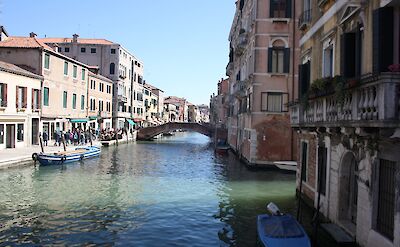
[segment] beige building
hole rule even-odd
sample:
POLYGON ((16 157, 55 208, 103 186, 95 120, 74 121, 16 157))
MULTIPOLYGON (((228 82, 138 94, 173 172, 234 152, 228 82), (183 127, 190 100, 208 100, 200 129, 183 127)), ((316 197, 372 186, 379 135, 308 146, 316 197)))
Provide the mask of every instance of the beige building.
POLYGON ((89 71, 88 93, 87 114, 91 128, 96 130, 111 129, 112 127, 112 99, 113 81, 99 74, 97 69, 92 69, 93 72, 89 71))
POLYGON ((278 1, 262 0, 238 0, 236 4, 236 11, 229 36, 230 46, 229 62, 226 71, 229 78, 230 95, 228 99, 230 107, 228 122, 228 142, 233 149, 250 164, 271 164, 275 161, 295 159, 295 144, 290 126, 288 109, 286 105, 296 94, 297 77, 298 41, 299 33, 296 28, 296 19, 292 17, 300 15, 299 5, 301 1, 282 0, 278 1))
POLYGON ((179 122, 179 111, 177 105, 168 101, 166 101, 164 102, 163 119, 164 123, 173 122, 179 122))
POLYGON ((77 61, 60 53, 37 39, 35 34, 31 33, 30 37, 9 37, 4 41, 0 42, 0 59, 7 62, 12 63, 24 68, 37 75, 43 76, 42 91, 42 104, 41 115, 42 127, 41 132, 48 132, 50 139, 53 133, 60 130, 65 131, 77 127, 85 127, 84 121, 80 120, 86 118, 86 102, 87 96, 88 66, 77 61))
POLYGON ((303 0, 299 26, 303 33, 299 42, 301 51, 298 100, 290 104, 291 124, 298 133, 300 155, 298 159, 297 188, 309 205, 320 211, 323 216, 349 236, 360 246, 373 247, 400 247, 400 107, 400 1, 391 0, 351 1, 342 0, 332 1, 317 1, 303 0))
POLYGON ((41 84, 44 78, 12 64, 0 61, 0 149, 26 147, 31 145, 35 145, 39 143, 39 135, 40 123, 39 119, 40 115, 40 106, 41 84))
POLYGON ((95 66, 99 68, 99 73, 104 76, 110 79, 114 82, 113 93, 113 128, 133 128, 126 119, 143 120, 143 63, 121 45, 104 39, 83 39, 76 34, 71 38, 44 38, 39 40, 53 47, 58 47, 59 52, 91 66, 95 66))
POLYGON ((164 100, 163 91, 157 88, 152 85, 145 83, 144 86, 144 98, 145 120, 145 126, 150 126, 159 125, 163 123, 163 102, 164 100))

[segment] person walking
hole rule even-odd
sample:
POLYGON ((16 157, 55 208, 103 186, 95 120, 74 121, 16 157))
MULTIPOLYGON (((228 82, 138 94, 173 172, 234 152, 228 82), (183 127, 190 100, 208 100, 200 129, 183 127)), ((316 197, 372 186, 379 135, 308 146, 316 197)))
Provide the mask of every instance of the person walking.
POLYGON ((42 136, 45 147, 46 146, 48 145, 48 136, 47 132, 43 132, 42 136))

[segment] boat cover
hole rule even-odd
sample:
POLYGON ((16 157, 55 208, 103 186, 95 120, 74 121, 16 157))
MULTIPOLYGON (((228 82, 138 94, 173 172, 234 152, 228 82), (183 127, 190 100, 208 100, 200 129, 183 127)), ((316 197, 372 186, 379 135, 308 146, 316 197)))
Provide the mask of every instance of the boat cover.
POLYGON ((266 222, 264 230, 265 230, 265 235, 269 237, 276 238, 297 238, 302 237, 305 235, 304 234, 301 227, 293 217, 289 215, 284 215, 280 216, 274 216, 269 218, 266 222))

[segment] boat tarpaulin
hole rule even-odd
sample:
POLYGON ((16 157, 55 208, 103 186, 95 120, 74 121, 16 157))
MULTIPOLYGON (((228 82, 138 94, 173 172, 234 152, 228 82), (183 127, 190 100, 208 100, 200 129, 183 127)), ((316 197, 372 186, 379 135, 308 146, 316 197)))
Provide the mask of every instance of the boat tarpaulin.
POLYGON ((136 124, 135 122, 130 119, 126 119, 128 123, 132 125, 133 126, 137 125, 136 124))
POLYGON ((70 119, 70 122, 73 123, 84 123, 88 122, 88 119, 86 118, 79 118, 75 119, 70 119))

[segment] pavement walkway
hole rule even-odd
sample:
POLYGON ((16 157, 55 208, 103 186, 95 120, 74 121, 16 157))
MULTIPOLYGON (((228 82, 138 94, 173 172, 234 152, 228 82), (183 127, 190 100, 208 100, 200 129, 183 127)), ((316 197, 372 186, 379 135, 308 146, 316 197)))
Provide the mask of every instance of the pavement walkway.
MULTIPOLYGON (((28 147, 8 149, 0 150, 0 169, 5 168, 13 167, 17 166, 33 164, 32 158, 32 154, 41 152, 41 149, 39 145, 33 145, 32 147, 28 147)), ((63 146, 56 146, 51 145, 43 147, 45 152, 52 152, 63 151, 63 146)), ((68 145, 66 150, 71 150, 77 147, 73 145, 68 145)), ((95 141, 94 140, 93 145, 97 146, 101 146, 101 142, 95 141)))

